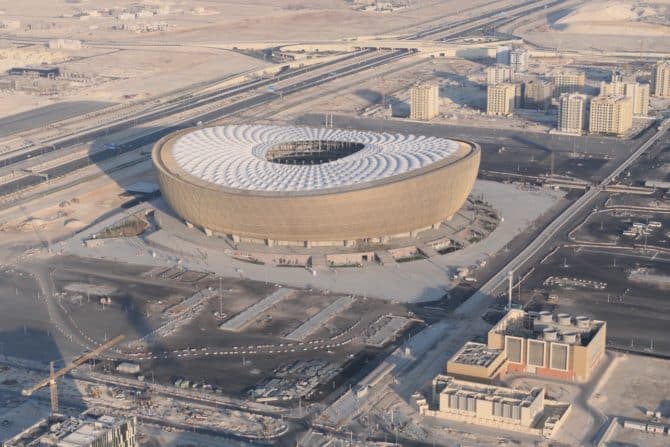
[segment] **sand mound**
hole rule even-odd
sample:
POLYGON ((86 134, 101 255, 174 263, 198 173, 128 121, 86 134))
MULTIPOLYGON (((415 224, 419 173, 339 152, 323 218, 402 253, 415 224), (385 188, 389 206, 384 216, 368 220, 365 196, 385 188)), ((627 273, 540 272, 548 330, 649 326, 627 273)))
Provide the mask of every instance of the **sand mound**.
POLYGON ((68 229, 72 229, 74 230, 82 228, 85 225, 80 220, 76 219, 69 219, 64 222, 64 227, 68 229))
POLYGON ((580 7, 556 22, 553 26, 556 30, 571 34, 612 35, 643 36, 659 36, 670 35, 670 27, 640 21, 646 17, 654 16, 657 12, 649 7, 638 7, 634 1, 597 1, 580 7))
POLYGON ((18 225, 18 229, 21 231, 26 232, 38 230, 43 230, 49 222, 39 218, 30 218, 25 220, 18 225))
POLYGON ((598 2, 589 3, 580 7, 557 22, 558 25, 568 26, 579 24, 593 24, 599 22, 609 22, 632 21, 639 17, 635 12, 633 2, 612 1, 598 2))

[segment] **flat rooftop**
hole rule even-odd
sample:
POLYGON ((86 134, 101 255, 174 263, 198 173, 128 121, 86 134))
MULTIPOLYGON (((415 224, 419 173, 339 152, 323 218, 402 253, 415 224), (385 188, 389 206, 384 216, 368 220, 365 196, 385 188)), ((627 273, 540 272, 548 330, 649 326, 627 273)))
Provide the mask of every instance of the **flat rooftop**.
POLYGON ((77 447, 88 446, 105 433, 124 422, 124 418, 117 418, 105 415, 95 418, 89 416, 77 417, 54 416, 40 421, 4 443, 3 446, 10 447, 17 447, 27 445, 33 445, 38 446, 47 445, 59 447, 77 447))
POLYGON ((441 392, 441 394, 453 394, 464 395, 487 401, 504 401, 512 403, 517 403, 523 406, 529 406, 542 392, 542 388, 536 387, 529 390, 521 390, 503 387, 494 386, 467 381, 458 380, 450 376, 443 376, 445 388, 441 392))
POLYGON ((449 361, 449 362, 453 363, 486 367, 490 366, 502 353, 502 350, 498 349, 490 348, 485 344, 473 342, 466 342, 463 346, 449 361))
POLYGON ((539 312, 527 312, 513 308, 491 331, 496 333, 530 339, 543 339, 549 341, 559 341, 563 343, 587 346, 591 340, 605 324, 603 321, 595 320, 585 316, 573 317, 569 314, 561 313, 553 314, 547 311, 539 312))

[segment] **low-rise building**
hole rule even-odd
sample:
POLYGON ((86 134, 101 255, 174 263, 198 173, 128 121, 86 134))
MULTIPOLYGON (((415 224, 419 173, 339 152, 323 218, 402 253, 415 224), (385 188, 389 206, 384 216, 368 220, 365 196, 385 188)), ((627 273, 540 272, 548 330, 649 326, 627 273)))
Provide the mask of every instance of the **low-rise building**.
POLYGON ((570 405, 566 403, 558 402, 547 399, 545 389, 538 387, 527 390, 520 390, 460 380, 448 375, 439 375, 432 381, 432 396, 428 399, 415 396, 420 414, 453 421, 469 423, 550 438, 566 418, 570 405))
POLYGON ((92 417, 85 413, 80 417, 69 417, 58 415, 52 416, 48 419, 43 419, 12 438, 3 442, 2 447, 46 446, 65 447, 137 447, 136 432, 136 417, 122 418, 103 415, 98 417, 92 417))
POLYGON ((501 349, 489 348, 486 344, 473 342, 467 342, 457 353, 448 360, 447 365, 447 374, 457 379, 461 379, 484 383, 493 383, 499 376, 503 372, 506 365, 505 360, 505 352, 501 349))
POLYGON ((59 49, 74 50, 78 50, 82 48, 82 44, 81 40, 69 39, 50 39, 48 42, 48 47, 51 49, 59 49))
POLYGON ((489 348, 504 350, 507 363, 505 370, 507 374, 516 372, 529 373, 566 380, 586 381, 604 356, 606 336, 606 323, 583 316, 572 318, 567 314, 553 315, 549 312, 529 313, 522 310, 513 309, 489 331, 487 344, 489 348))

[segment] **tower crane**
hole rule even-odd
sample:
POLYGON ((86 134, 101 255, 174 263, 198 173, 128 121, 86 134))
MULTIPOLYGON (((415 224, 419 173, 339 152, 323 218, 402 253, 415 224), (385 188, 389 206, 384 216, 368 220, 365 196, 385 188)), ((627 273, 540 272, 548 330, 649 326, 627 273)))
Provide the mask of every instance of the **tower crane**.
POLYGON ((22 390, 22 396, 30 396, 38 390, 48 385, 50 389, 51 409, 52 413, 58 413, 58 406, 57 379, 67 374, 79 366, 96 357, 100 354, 108 350, 122 341, 126 336, 120 335, 93 349, 93 350, 78 357, 64 367, 58 370, 54 370, 54 362, 50 362, 50 372, 49 377, 28 388, 22 390))

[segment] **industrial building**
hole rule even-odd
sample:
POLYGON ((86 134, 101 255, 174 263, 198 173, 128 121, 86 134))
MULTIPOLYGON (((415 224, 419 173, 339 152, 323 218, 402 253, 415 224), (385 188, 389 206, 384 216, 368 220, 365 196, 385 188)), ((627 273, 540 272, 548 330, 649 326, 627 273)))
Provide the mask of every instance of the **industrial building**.
POLYGON ((54 415, 47 419, 43 419, 12 438, 3 442, 2 447, 46 446, 65 447, 137 447, 136 432, 136 417, 120 418, 109 416, 92 417, 84 414, 79 418, 54 415))
POLYGON ((507 82, 511 80, 512 76, 512 70, 510 66, 504 65, 500 65, 496 64, 495 66, 487 67, 486 71, 487 81, 487 85, 495 85, 507 82))
POLYGON ((633 118, 633 99, 623 96, 615 96, 600 96, 592 99, 590 103, 589 122, 589 132, 596 134, 624 135, 632 126, 633 118))
POLYGON ((54 78, 60 76, 60 69, 57 67, 14 67, 9 70, 7 74, 17 76, 30 75, 41 77, 54 78))
POLYGON ((412 236, 425 229, 433 228, 451 217, 462 207, 472 188, 479 168, 480 150, 476 144, 451 139, 321 128, 254 125, 229 125, 181 130, 165 137, 154 145, 152 157, 163 196, 172 209, 190 225, 200 227, 206 234, 227 237, 233 241, 310 247, 322 245, 353 246, 359 243, 379 243, 398 236, 412 236))
POLYGON ((487 86, 487 96, 486 111, 487 115, 508 115, 513 112, 515 104, 515 99, 517 95, 517 88, 515 84, 507 83, 500 84, 487 86))
POLYGON ((624 96, 632 99, 633 115, 640 116, 645 116, 648 114, 650 89, 648 84, 641 84, 637 82, 624 82, 618 79, 609 83, 601 82, 600 89, 600 96, 624 96))
POLYGON ((447 362, 447 374, 460 379, 483 383, 495 383, 505 375, 521 372, 529 373, 561 379, 582 381, 587 380, 605 351, 606 323, 581 316, 573 318, 566 314, 553 315, 549 312, 530 313, 520 310, 513 309, 495 326, 489 331, 486 344, 482 343, 468 342, 447 362))
POLYGON ((551 82, 544 80, 531 80, 524 83, 524 90, 523 107, 526 108, 540 110, 547 110, 551 105, 551 100, 553 96, 553 85, 551 82))
POLYGON ((584 91, 586 76, 584 72, 572 71, 559 71, 553 75, 553 81, 555 90, 554 92, 557 98, 564 93, 581 93, 584 91))
POLYGON ((507 363, 505 369, 506 373, 522 372, 568 380, 584 381, 588 379, 605 353, 606 323, 581 316, 574 318, 567 314, 553 315, 549 312, 530 313, 520 310, 513 309, 489 331, 487 344, 490 349, 504 349, 507 363))
POLYGON ((520 47, 516 47, 509 51, 509 63, 513 73, 524 73, 528 70, 529 58, 529 52, 524 48, 520 47))
POLYGON ((447 375, 439 375, 432 381, 432 390, 431 403, 426 399, 417 398, 420 414, 453 421, 463 422, 492 427, 505 430, 521 432, 549 438, 554 434, 566 418, 570 405, 547 399, 545 389, 538 387, 527 390, 520 390, 459 380, 447 375))
POLYGON ((559 99, 559 106, 558 123, 557 127, 560 132, 580 135, 585 129, 586 124, 588 99, 586 95, 575 93, 563 93, 559 99))
POLYGON ((412 87, 410 94, 411 98, 410 105, 410 118, 414 120, 428 121, 436 117, 439 113, 439 87, 435 84, 425 84, 412 87))
POLYGON ((659 61, 654 67, 652 71, 652 78, 651 76, 653 95, 661 97, 670 97, 670 62, 666 61, 659 61))

